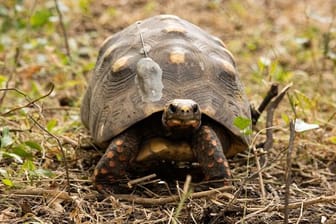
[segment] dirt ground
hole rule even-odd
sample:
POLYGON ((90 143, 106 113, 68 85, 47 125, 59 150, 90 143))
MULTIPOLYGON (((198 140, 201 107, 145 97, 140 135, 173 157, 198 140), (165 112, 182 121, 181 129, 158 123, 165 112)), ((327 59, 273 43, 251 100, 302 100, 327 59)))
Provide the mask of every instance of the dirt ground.
MULTIPOLYGON (((58 1, 67 35, 65 39, 55 1, 36 1, 8 1, 0 3, 0 22, 2 26, 0 40, 0 131, 1 135, 0 166, 0 223, 330 223, 336 223, 336 79, 335 75, 336 53, 336 2, 332 0, 242 0, 204 0, 164 1, 144 0, 58 1), (292 86, 275 112, 272 126, 274 142, 270 149, 244 152, 229 160, 233 175, 233 186, 212 190, 196 192, 198 187, 184 188, 185 175, 178 180, 163 184, 157 181, 137 186, 132 194, 104 196, 98 194, 93 187, 90 180, 95 164, 103 152, 92 145, 90 135, 80 122, 79 113, 80 104, 98 53, 99 46, 108 36, 137 21, 158 14, 174 14, 188 20, 222 39, 235 57, 246 94, 253 105, 259 105, 272 83, 278 83, 281 89, 292 82, 292 86), (312 123, 320 127, 295 133, 295 141, 290 141, 290 121, 297 118, 307 123, 302 127, 310 129, 312 123), (67 55, 64 39, 68 41, 71 60, 67 55)), ((266 139, 266 112, 261 118, 253 133, 252 149, 266 139)))

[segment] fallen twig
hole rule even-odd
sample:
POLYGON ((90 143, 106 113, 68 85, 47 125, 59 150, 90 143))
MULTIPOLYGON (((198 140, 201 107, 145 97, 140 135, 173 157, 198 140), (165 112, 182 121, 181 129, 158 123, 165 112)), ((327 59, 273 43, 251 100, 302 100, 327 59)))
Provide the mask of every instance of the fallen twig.
MULTIPOLYGON (((112 194, 112 196, 118 199, 140 204, 149 205, 159 205, 169 203, 177 202, 181 199, 179 195, 174 195, 166 197, 156 198, 146 198, 138 196, 126 194, 112 194)), ((75 199, 67 192, 56 190, 47 190, 39 188, 33 188, 35 189, 16 190, 12 191, 12 194, 23 195, 27 196, 28 195, 38 195, 43 196, 56 197, 56 196, 60 199, 71 201, 75 199)), ((232 194, 226 193, 226 191, 230 191, 234 188, 231 186, 224 186, 224 187, 212 189, 211 190, 192 193, 188 196, 191 198, 196 199, 196 198, 209 197, 215 194, 221 193, 224 198, 229 198, 233 197, 232 194)), ((97 198, 98 194, 88 194, 84 196, 84 199, 93 199, 97 198)))
POLYGON ((67 189, 70 193, 70 182, 69 173, 69 169, 65 153, 61 142, 59 138, 55 135, 50 132, 34 119, 32 116, 28 115, 31 120, 42 130, 50 136, 55 139, 58 145, 60 152, 62 153, 63 161, 65 168, 66 177, 67 183, 67 189))
POLYGON ((62 13, 59 7, 59 5, 58 0, 54 0, 56 9, 58 15, 61 28, 64 40, 65 47, 66 49, 66 53, 69 59, 71 60, 71 56, 69 44, 67 34, 64 23, 62 13))
MULTIPOLYGON (((336 195, 331 195, 333 196, 322 196, 314 198, 308 199, 301 201, 293 203, 289 203, 288 205, 288 209, 292 209, 301 208, 302 205, 303 207, 303 208, 320 203, 329 203, 336 202, 336 195)), ((285 205, 276 205, 278 206, 273 206, 268 209, 267 212, 276 211, 282 211, 285 209, 285 205)))
MULTIPOLYGON (((295 209, 299 208, 302 209, 307 207, 310 206, 321 203, 332 203, 336 202, 336 195, 331 195, 333 196, 322 196, 314 198, 304 200, 299 202, 291 203, 288 204, 288 209, 295 209)), ((256 216, 261 213, 266 212, 273 212, 277 211, 278 212, 282 212, 284 211, 286 206, 281 204, 279 205, 274 205, 270 204, 265 207, 261 208, 247 208, 247 212, 248 211, 252 212, 237 222, 235 223, 241 223, 248 219, 249 219, 256 216)))
MULTIPOLYGON (((112 196, 114 196, 119 199, 128 201, 140 204, 153 205, 159 205, 169 203, 177 202, 181 199, 179 195, 174 195, 166 197, 156 198, 145 198, 133 195, 123 194, 116 194, 112 196)), ((217 193, 225 192, 226 191, 230 191, 234 188, 231 186, 225 186, 223 187, 214 189, 206 191, 198 192, 197 192, 190 194, 190 198, 196 199, 195 198, 209 197, 217 193)), ((230 199, 234 196, 231 194, 225 194, 223 193, 223 197, 225 197, 229 199, 230 199)))
POLYGON ((145 181, 151 180, 152 179, 156 177, 156 174, 152 174, 139 178, 132 180, 130 180, 127 184, 129 188, 132 188, 134 184, 135 185, 141 183, 145 181))
POLYGON ((288 85, 284 87, 280 93, 278 94, 276 98, 274 98, 270 104, 267 109, 266 124, 266 140, 264 144, 264 150, 267 151, 272 148, 273 144, 273 129, 271 128, 273 125, 274 112, 275 110, 278 106, 289 89, 292 85, 293 84, 288 84, 288 85))
POLYGON ((289 203, 289 199, 291 179, 291 161, 292 153, 294 145, 295 135, 295 126, 294 122, 296 122, 292 120, 290 123, 290 131, 289 144, 287 152, 287 157, 286 162, 287 164, 285 174, 285 200, 284 219, 284 223, 286 224, 288 223, 289 213, 289 209, 288 207, 289 203))
POLYGON ((265 188, 263 179, 262 175, 262 171, 259 159, 259 156, 257 154, 256 149, 253 145, 252 151, 253 150, 254 155, 257 168, 257 170, 261 172, 258 172, 259 180, 260 189, 261 191, 261 196, 263 202, 266 198, 265 188))
MULTIPOLYGON (((1 89, 0 90, 1 91, 8 89, 10 89, 9 86, 10 81, 12 80, 13 74, 12 72, 9 72, 9 76, 7 80, 5 85, 5 89, 1 89)), ((3 91, 5 92, 1 95, 0 100, 0 106, 2 105, 7 93, 7 91, 3 91)))
POLYGON ((47 97, 52 93, 54 89, 54 85, 52 83, 50 90, 44 95, 37 98, 33 100, 30 100, 30 99, 27 94, 26 94, 19 90, 15 88, 8 88, 0 89, 0 91, 14 91, 25 97, 29 102, 26 104, 25 105, 14 108, 6 112, 1 114, 1 116, 6 116, 14 112, 15 111, 28 107, 34 104, 42 99, 47 97))
POLYGON ((273 98, 277 96, 278 92, 278 84, 272 84, 267 94, 264 98, 262 102, 259 106, 258 109, 253 108, 253 107, 251 108, 252 118, 252 123, 254 126, 257 122, 260 116, 267 106, 271 101, 273 98))

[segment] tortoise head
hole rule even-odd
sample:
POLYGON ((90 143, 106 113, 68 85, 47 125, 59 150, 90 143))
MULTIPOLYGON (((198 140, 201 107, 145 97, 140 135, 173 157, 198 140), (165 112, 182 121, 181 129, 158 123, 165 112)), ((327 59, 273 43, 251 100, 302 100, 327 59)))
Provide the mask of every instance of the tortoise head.
POLYGON ((194 101, 190 99, 175 99, 167 102, 164 107, 163 111, 162 120, 163 125, 169 130, 186 130, 188 129, 195 130, 199 128, 201 123, 201 111, 199 105, 194 101))

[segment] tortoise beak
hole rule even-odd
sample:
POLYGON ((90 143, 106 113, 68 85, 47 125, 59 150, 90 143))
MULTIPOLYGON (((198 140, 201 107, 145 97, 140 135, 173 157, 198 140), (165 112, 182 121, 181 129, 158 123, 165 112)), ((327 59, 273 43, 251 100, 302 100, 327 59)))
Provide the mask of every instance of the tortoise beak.
POLYGON ((201 122, 201 113, 199 105, 194 101, 189 99, 173 99, 175 100, 168 101, 165 106, 164 109, 163 114, 162 121, 164 125, 165 126, 169 128, 194 128, 196 129, 200 126, 201 122))

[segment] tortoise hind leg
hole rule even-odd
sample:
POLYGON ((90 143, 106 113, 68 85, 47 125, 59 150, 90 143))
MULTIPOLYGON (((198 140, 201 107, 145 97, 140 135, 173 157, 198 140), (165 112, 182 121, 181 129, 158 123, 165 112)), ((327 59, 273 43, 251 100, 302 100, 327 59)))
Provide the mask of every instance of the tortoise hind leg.
POLYGON ((225 178, 226 179, 231 177, 231 173, 228 164, 227 160, 223 152, 222 144, 215 131, 211 127, 207 125, 203 125, 194 135, 192 141, 192 149, 195 156, 200 165, 205 176, 205 180, 216 179, 221 179, 225 178))
POLYGON ((93 181, 98 191, 103 192, 115 191, 119 191, 118 183, 126 177, 126 171, 128 167, 130 162, 135 158, 139 148, 140 140, 137 134, 134 130, 129 130, 114 138, 109 145, 105 153, 99 161, 95 168, 93 176, 93 181))

